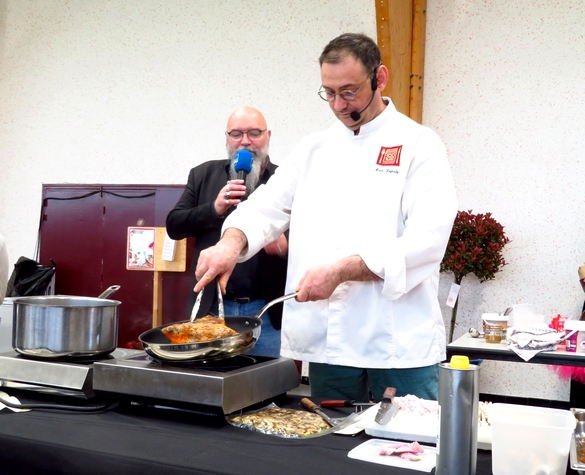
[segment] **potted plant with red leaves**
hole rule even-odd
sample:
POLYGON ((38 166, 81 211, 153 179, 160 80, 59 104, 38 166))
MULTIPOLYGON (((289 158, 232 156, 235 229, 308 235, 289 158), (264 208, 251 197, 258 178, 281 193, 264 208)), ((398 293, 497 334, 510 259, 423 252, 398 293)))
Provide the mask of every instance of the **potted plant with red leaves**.
MULTIPOLYGON (((456 216, 444 257, 440 265, 440 272, 453 272, 455 284, 461 285, 464 275, 473 274, 482 282, 494 279, 495 275, 506 263, 502 254, 503 248, 509 241, 504 232, 504 227, 493 218, 491 213, 479 214, 474 214, 470 211, 459 211, 456 216)), ((459 299, 456 299, 452 310, 449 335, 449 342, 452 342, 456 319, 459 299)))

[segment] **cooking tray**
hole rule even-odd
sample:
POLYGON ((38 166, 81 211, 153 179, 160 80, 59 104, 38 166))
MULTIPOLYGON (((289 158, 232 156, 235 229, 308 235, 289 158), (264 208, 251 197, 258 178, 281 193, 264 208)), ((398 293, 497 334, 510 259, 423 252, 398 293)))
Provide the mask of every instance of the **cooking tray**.
MULTIPOLYGON (((140 335, 139 339, 142 343, 145 351, 153 358, 162 362, 183 362, 217 360, 227 358, 241 354, 251 350, 260 336, 262 319, 256 317, 236 316, 224 316, 226 325, 239 333, 237 335, 209 341, 178 344, 170 343, 168 338, 162 333, 162 329, 172 324, 167 324, 148 330, 140 335)), ((190 321, 186 320, 178 323, 185 323, 190 321)))

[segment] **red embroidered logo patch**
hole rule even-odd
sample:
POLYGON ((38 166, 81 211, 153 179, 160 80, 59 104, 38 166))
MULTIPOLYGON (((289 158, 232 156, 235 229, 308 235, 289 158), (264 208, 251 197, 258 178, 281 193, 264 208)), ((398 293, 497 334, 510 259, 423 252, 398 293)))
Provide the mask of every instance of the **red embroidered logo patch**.
POLYGON ((394 147, 381 147, 379 155, 377 160, 377 164, 383 166, 400 166, 400 158, 402 146, 396 146, 394 147))

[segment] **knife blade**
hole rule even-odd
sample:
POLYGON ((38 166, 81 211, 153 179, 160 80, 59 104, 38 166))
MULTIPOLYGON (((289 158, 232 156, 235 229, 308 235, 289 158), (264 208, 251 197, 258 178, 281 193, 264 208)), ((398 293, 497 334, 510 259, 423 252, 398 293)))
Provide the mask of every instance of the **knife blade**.
POLYGON ((321 407, 352 407, 367 406, 371 406, 375 403, 363 402, 357 402, 354 400, 323 400, 320 404, 321 407))
POLYGON ((385 425, 394 417, 400 407, 396 404, 393 404, 392 400, 396 392, 396 388, 388 387, 384 392, 378 411, 375 417, 375 422, 381 425, 385 425))
POLYGON ((301 403, 304 407, 313 412, 317 414, 325 420, 331 427, 335 427, 336 425, 332 418, 327 415, 320 407, 313 402, 307 398, 301 399, 301 403))

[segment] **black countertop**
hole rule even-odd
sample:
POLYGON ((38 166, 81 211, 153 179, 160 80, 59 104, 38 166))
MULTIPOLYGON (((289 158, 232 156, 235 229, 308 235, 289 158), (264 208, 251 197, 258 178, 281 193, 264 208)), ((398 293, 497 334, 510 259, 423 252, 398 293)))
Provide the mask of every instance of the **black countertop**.
MULTIPOLYGON (((363 432, 355 436, 348 436, 331 434, 311 439, 285 439, 233 427, 221 416, 212 416, 183 411, 132 404, 126 404, 104 412, 95 414, 35 410, 25 413, 14 413, 6 409, 0 412, 0 473, 7 475, 26 473, 60 475, 127 475, 192 475, 196 474, 237 475, 248 473, 259 475, 355 475, 361 473, 372 475, 412 475, 417 472, 348 458, 349 451, 372 438, 363 432)), ((478 450, 477 475, 491 475, 491 452, 478 450)), ((300 408, 300 396, 281 400, 279 406, 300 408)))
MULTIPOLYGON (((0 473, 7 475, 24 473, 47 474, 103 475, 107 474, 176 475, 210 474, 233 475, 251 472, 257 475, 324 475, 328 474, 349 475, 364 473, 371 475, 412 475, 413 471, 352 459, 347 456, 349 451, 372 438, 364 433, 353 436, 331 434, 311 439, 285 439, 233 427, 221 416, 204 415, 183 411, 139 405, 126 404, 105 412, 94 414, 35 410, 25 413, 14 413, 5 408, 0 414, 0 473)), ((491 452, 479 451, 477 475, 491 475, 491 452)), ((288 397, 278 405, 300 409, 300 397, 288 397)), ((22 403, 31 402, 25 400, 19 395, 22 403)))

